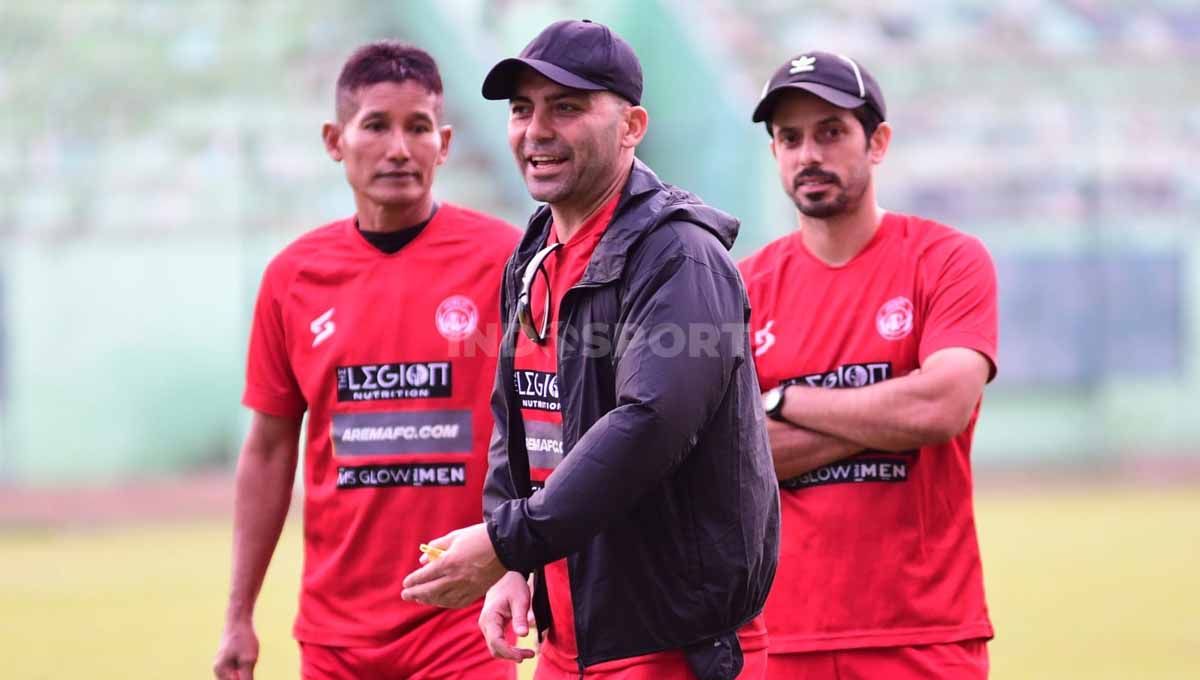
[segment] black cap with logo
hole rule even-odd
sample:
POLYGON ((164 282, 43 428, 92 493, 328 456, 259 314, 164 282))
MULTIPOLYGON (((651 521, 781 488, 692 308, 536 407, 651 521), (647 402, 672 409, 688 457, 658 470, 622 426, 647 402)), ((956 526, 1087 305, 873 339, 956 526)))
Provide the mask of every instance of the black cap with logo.
POLYGON ((643 77, 640 63, 632 48, 621 38, 604 25, 586 20, 565 20, 551 24, 532 40, 517 57, 505 59, 496 64, 486 76, 482 88, 484 98, 494 100, 511 98, 517 77, 522 67, 529 67, 558 84, 575 89, 612 92, 636 105, 640 104, 643 86, 643 77))
POLYGON ((753 113, 751 121, 769 123, 774 108, 781 93, 791 89, 797 89, 809 92, 840 108, 853 109, 865 105, 874 110, 882 120, 886 120, 886 106, 878 84, 868 71, 850 58, 834 53, 815 51, 800 54, 784 63, 772 76, 764 87, 760 100, 753 113))

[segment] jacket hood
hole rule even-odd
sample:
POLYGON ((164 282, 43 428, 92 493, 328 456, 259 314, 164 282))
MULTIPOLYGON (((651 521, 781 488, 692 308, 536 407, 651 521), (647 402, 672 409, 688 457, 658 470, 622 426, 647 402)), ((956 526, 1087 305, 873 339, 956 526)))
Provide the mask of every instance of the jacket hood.
MULTIPOLYGON (((739 232, 740 223, 738 219, 727 213, 704 203, 701 198, 684 189, 662 182, 653 171, 641 161, 635 158, 633 168, 617 210, 618 216, 626 203, 633 203, 634 199, 650 194, 662 194, 661 200, 650 204, 647 217, 654 216, 648 222, 651 227, 656 227, 669 221, 683 221, 692 223, 712 233, 727 250, 731 249, 739 232)), ((614 215, 614 224, 618 218, 614 215)))

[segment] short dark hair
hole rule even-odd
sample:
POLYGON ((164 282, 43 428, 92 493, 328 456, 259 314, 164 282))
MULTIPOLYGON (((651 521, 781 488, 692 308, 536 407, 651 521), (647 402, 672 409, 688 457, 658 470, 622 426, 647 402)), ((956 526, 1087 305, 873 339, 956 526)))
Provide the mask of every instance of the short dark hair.
MULTIPOLYGON (((883 119, 873 108, 865 104, 856 108, 850 110, 852 114, 862 127, 865 135, 866 143, 869 147, 872 135, 883 121, 883 119)), ((768 135, 773 138, 773 119, 768 116, 764 123, 768 135)))
POLYGON ((869 146, 872 135, 883 121, 882 117, 870 106, 865 104, 850 111, 860 123, 864 131, 867 144, 869 146))
POLYGON ((365 44, 356 49, 346 61, 337 80, 335 99, 336 112, 339 120, 351 118, 358 107, 353 95, 362 88, 382 82, 404 83, 409 81, 417 83, 439 98, 438 111, 440 115, 443 86, 437 65, 432 56, 425 51, 411 44, 390 40, 384 40, 365 44))

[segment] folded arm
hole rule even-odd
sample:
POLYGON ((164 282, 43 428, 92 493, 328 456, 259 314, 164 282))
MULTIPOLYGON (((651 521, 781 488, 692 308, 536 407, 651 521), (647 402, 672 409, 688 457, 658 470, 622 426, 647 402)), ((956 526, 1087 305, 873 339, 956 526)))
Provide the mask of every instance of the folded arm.
POLYGON ((890 451, 904 451, 949 440, 966 428, 979 401, 990 372, 990 363, 981 353, 971 349, 953 347, 936 351, 927 358, 919 370, 907 375, 856 389, 825 389, 793 385, 788 388, 782 413, 789 422, 866 448, 890 451))
POLYGON ((767 428, 777 477, 781 480, 792 478, 859 452, 864 449, 861 445, 830 435, 790 424, 768 419, 767 428))

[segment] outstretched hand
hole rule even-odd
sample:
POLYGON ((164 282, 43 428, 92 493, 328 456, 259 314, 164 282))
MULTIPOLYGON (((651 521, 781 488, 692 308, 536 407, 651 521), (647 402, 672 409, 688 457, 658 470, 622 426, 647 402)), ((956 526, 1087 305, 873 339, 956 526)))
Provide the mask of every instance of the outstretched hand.
POLYGON ((401 595, 404 600, 448 608, 461 608, 477 600, 505 574, 506 570, 498 558, 483 523, 460 529, 428 543, 444 553, 433 559, 428 552, 420 560, 423 566, 406 577, 403 583, 404 588, 401 595))

